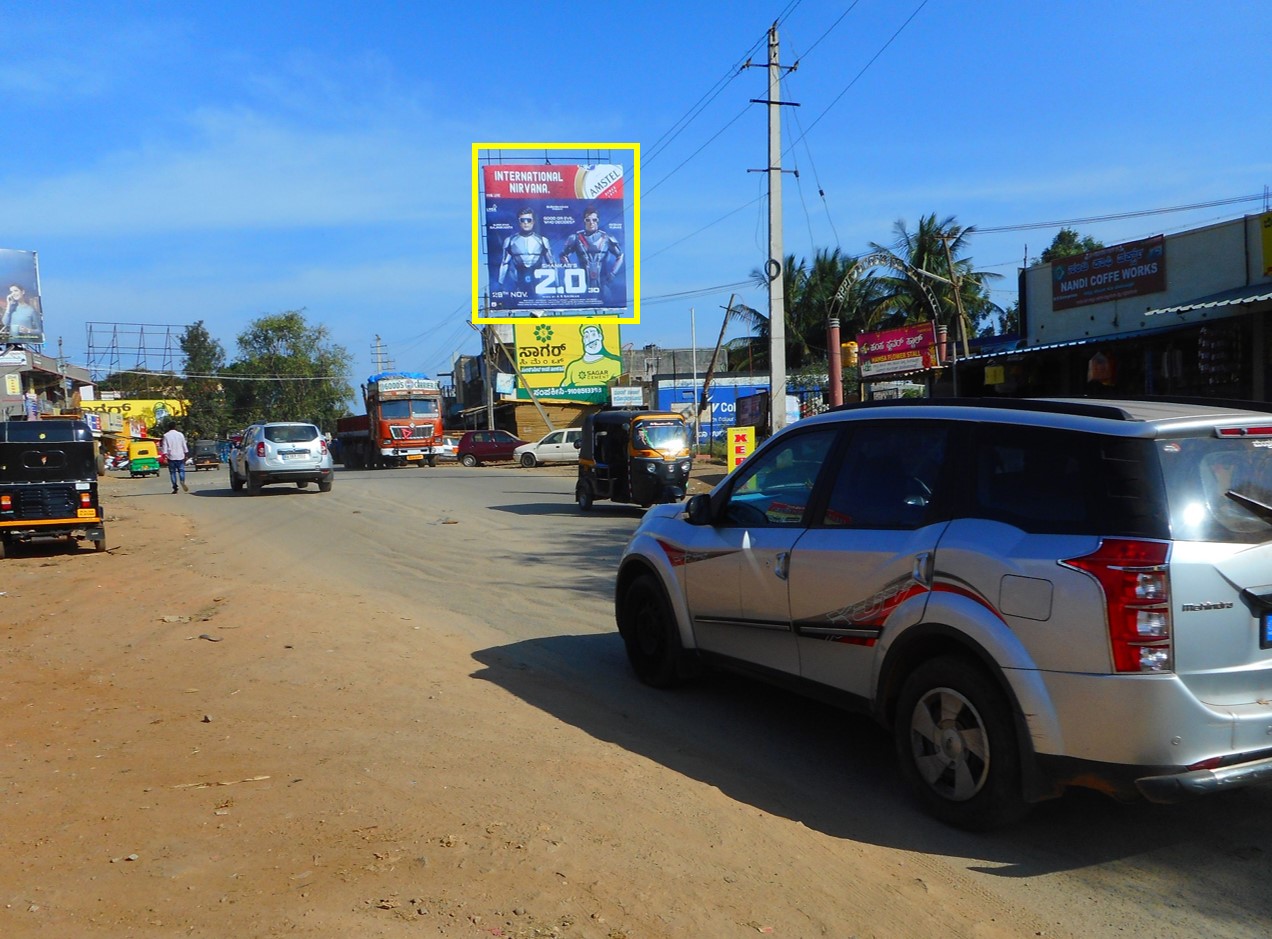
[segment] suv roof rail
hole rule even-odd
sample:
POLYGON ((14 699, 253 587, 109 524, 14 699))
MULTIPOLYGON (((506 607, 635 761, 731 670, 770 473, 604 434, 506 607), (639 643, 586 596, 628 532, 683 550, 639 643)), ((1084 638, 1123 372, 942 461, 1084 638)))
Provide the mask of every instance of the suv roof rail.
POLYGON ((1071 398, 964 398, 888 399, 875 401, 846 403, 831 411, 904 406, 987 408, 1061 414, 1127 421, 1140 419, 1119 404, 1123 403, 1160 403, 1272 413, 1272 403, 1264 402, 1193 396, 1137 395, 1122 395, 1115 398, 1092 398, 1079 400, 1071 398))
POLYGON ((849 403, 830 409, 834 411, 905 406, 944 407, 962 407, 1052 413, 1120 420, 1132 420, 1131 415, 1111 401, 1080 401, 1071 399, 1021 398, 952 398, 892 399, 849 403))
POLYGON ((1121 401, 1171 404, 1272 413, 1272 402, 1202 396, 1166 395, 1137 395, 1127 394, 1118 396, 1115 400, 1121 401))

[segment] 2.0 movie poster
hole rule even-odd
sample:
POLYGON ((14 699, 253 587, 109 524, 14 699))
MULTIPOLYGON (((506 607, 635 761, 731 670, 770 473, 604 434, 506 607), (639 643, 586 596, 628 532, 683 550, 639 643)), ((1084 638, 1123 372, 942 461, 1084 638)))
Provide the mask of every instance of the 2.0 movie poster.
POLYGON ((523 165, 504 164, 483 166, 484 212, 491 311, 562 311, 579 312, 624 309, 627 303, 623 207, 623 171, 621 165, 523 165))

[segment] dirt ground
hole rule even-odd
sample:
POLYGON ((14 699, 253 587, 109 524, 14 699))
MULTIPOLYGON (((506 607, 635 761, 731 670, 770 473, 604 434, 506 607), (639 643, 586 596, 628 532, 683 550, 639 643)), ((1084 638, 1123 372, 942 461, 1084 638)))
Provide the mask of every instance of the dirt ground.
POLYGON ((1060 934, 1023 909, 1009 909, 955 866, 905 850, 839 839, 725 794, 618 743, 599 739, 475 675, 472 641, 393 599, 371 601, 336 581, 307 582, 304 568, 241 541, 227 551, 224 532, 196 532, 175 504, 110 502, 112 480, 103 480, 111 551, 28 554, 0 562, 0 936, 272 936, 741 937, 1012 937, 1060 934))

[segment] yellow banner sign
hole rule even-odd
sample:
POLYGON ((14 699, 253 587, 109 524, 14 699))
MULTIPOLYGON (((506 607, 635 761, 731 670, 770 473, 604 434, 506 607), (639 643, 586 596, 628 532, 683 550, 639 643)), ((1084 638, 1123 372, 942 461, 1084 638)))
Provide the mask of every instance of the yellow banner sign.
POLYGON ((1263 276, 1272 276, 1272 212, 1262 214, 1261 220, 1262 246, 1263 276))
POLYGON ((739 465, 755 450, 755 428, 751 426, 729 428, 726 434, 727 464, 728 471, 732 472, 739 465))
POLYGON ((609 399, 609 384, 623 373, 619 326, 611 323, 562 323, 540 322, 515 325, 515 343, 518 369, 524 382, 517 381, 517 398, 528 399, 527 385, 535 398, 551 398, 590 403, 606 403, 609 399))
POLYGON ((176 398, 166 399, 129 399, 86 401, 81 402, 82 411, 94 413, 119 415, 126 421, 130 419, 144 422, 147 427, 159 427, 171 418, 185 415, 188 403, 176 398))

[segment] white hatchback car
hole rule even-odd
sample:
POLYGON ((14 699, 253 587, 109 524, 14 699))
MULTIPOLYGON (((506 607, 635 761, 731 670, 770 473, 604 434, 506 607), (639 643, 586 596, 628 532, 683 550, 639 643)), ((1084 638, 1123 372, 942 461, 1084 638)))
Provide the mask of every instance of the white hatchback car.
POLYGON ((579 427, 551 431, 538 441, 517 447, 514 452, 514 457, 524 467, 531 468, 546 462, 577 463, 579 458, 582 431, 579 427))

